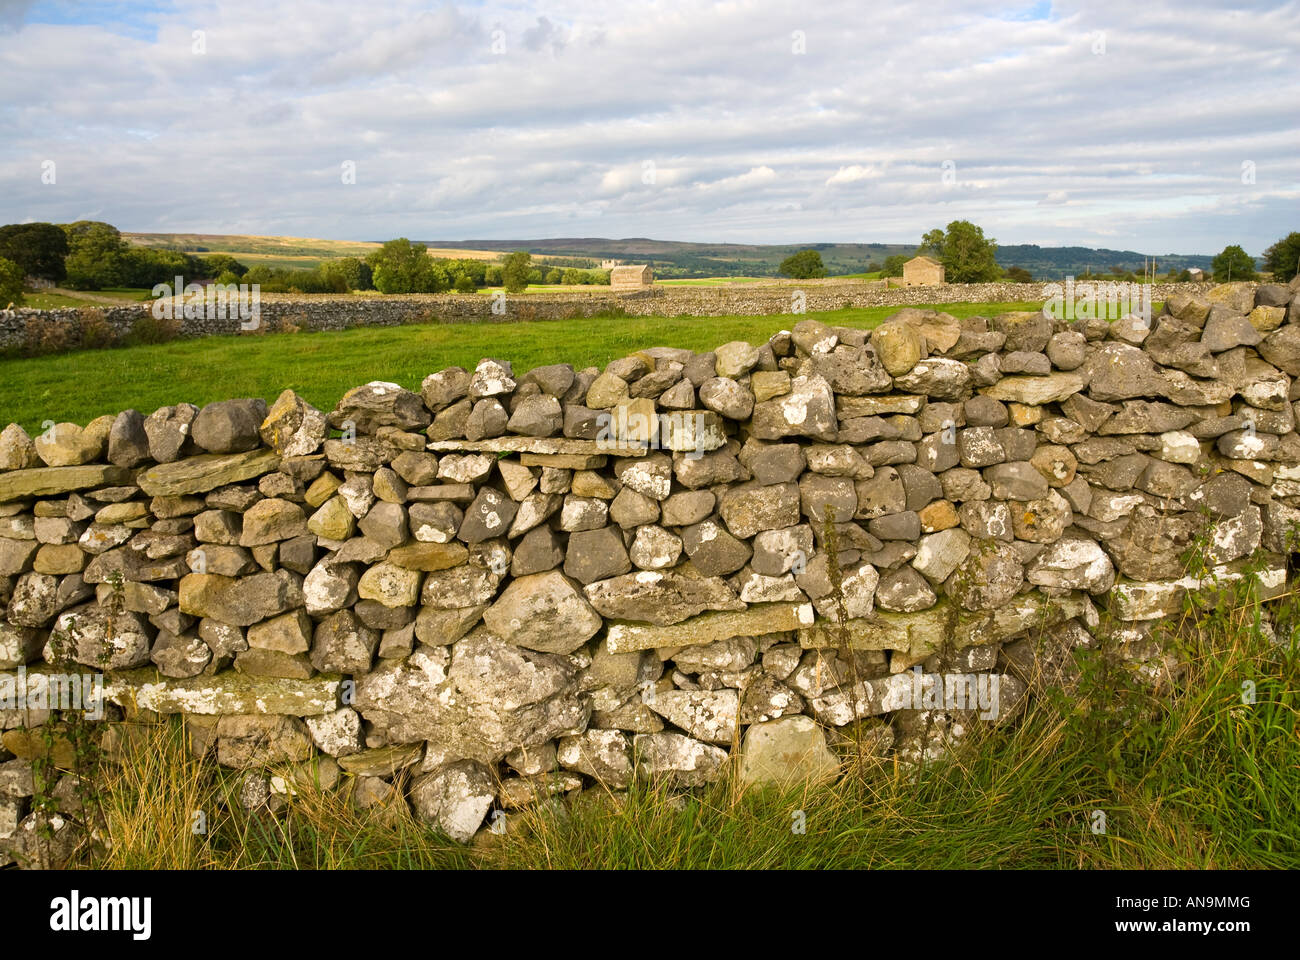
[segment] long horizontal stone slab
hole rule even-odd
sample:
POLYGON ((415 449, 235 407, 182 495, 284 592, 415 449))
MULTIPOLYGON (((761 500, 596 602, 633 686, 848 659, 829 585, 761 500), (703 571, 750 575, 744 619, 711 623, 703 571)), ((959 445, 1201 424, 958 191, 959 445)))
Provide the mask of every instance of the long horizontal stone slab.
POLYGON ((569 438, 549 438, 509 436, 476 441, 454 439, 428 442, 426 450, 436 452, 522 453, 557 456, 604 456, 609 455, 635 457, 645 455, 648 451, 646 444, 609 442, 569 438))
MULTIPOLYGON (((1089 601, 1084 593, 1074 593, 1061 597, 1050 597, 1037 592, 1020 595, 993 611, 965 611, 946 597, 927 610, 908 613, 877 611, 869 618, 849 620, 845 624, 850 648, 907 651, 910 662, 917 662, 943 649, 946 641, 953 651, 966 647, 1000 642, 1038 627, 1055 625, 1087 613, 1089 601)), ((805 648, 838 647, 842 645, 839 629, 831 622, 821 619, 799 632, 799 642, 805 648)))
POLYGON ((593 470, 605 467, 607 462, 607 457, 602 454, 536 454, 524 452, 520 454, 520 464, 527 467, 536 466, 575 470, 593 470))
POLYGON ((678 623, 666 626, 616 621, 609 624, 606 636, 609 652, 620 653, 667 647, 705 645, 738 636, 756 636, 776 632, 792 631, 813 624, 815 614, 811 603, 772 603, 752 605, 744 611, 718 611, 701 614, 678 623))
POLYGON ((894 414, 916 414, 926 402, 926 398, 919 395, 902 394, 904 395, 851 396, 836 395, 836 417, 842 420, 894 414))
POLYGON ((233 454, 205 454, 169 463, 159 464, 140 473, 135 481, 148 496, 178 496, 204 493, 224 485, 241 482, 275 470, 279 465, 281 457, 273 449, 261 448, 253 451, 233 454))
POLYGON ((877 610, 871 618, 858 618, 846 620, 843 635, 836 623, 820 618, 816 623, 799 631, 799 642, 803 648, 837 648, 844 645, 844 637, 847 636, 848 646, 855 649, 908 651, 914 645, 936 636, 942 638, 951 627, 952 613, 947 603, 941 602, 926 610, 912 613, 900 613, 877 610))
POLYGON ((407 501, 426 502, 439 501, 472 502, 476 494, 476 489, 473 484, 461 483, 459 484, 443 484, 423 486, 413 486, 408 488, 407 501))
POLYGON ((131 470, 111 465, 87 464, 89 465, 46 467, 0 472, 0 503, 32 497, 52 496, 104 486, 120 485, 130 482, 131 470))
POLYGON ((300 716, 314 716, 335 710, 339 707, 340 675, 322 674, 305 680, 257 676, 226 670, 218 674, 185 678, 166 678, 150 667, 135 670, 116 672, 105 676, 104 693, 108 701, 165 714, 183 713, 206 715, 235 714, 282 714, 300 716))

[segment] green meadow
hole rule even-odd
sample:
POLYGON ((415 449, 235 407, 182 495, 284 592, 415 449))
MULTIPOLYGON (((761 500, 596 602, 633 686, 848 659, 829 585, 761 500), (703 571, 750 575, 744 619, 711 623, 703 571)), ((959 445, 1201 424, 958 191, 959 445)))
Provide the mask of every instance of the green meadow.
MULTIPOLYGON (((604 363, 657 344, 706 351, 734 339, 760 343, 800 319, 787 314, 763 316, 597 317, 513 323, 460 323, 358 328, 344 331, 226 336, 0 360, 0 423, 18 422, 31 432, 47 420, 84 424, 98 416, 131 408, 147 413, 162 406, 188 402, 198 405, 238 397, 262 397, 271 401, 289 387, 321 409, 330 410, 348 389, 376 379, 418 390, 426 375, 452 365, 471 369, 484 356, 510 360, 519 374, 535 366, 564 361, 579 369, 604 363)), ((829 324, 871 329, 899 309, 890 305, 807 314, 829 324)), ((1040 309, 1041 303, 960 303, 935 306, 958 317, 1040 309)))

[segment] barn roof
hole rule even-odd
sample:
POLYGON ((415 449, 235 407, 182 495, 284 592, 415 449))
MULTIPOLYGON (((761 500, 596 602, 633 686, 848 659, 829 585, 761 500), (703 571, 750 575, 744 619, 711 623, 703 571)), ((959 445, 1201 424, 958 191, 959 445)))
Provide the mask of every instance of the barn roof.
POLYGON ((641 264, 637 265, 623 265, 612 268, 611 273, 611 280, 612 282, 622 279, 626 279, 641 282, 646 274, 650 269, 648 264, 641 264))

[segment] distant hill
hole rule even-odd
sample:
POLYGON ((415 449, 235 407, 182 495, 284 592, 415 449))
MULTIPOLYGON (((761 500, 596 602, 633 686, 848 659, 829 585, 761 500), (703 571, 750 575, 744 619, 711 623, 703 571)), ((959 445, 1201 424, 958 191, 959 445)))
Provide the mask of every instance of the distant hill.
MULTIPOLYGON (((555 238, 526 240, 424 241, 433 257, 495 259, 505 252, 524 249, 551 264, 585 266, 607 259, 651 264, 660 279, 715 277, 776 277, 780 262, 799 249, 817 249, 831 276, 862 273, 870 262, 880 263, 891 254, 912 255, 917 247, 912 243, 803 243, 772 245, 669 241, 644 238, 555 238)), ((228 253, 251 265, 260 263, 275 267, 312 268, 326 260, 347 256, 363 257, 380 246, 377 241, 338 241, 280 236, 141 233, 122 234, 133 244, 199 253, 228 253)), ((1002 267, 1020 266, 1030 271, 1036 279, 1054 279, 1091 272, 1142 272, 1144 253, 1082 247, 1041 247, 1033 244, 999 246, 996 257, 1002 267)), ((1168 254, 1155 256, 1161 273, 1195 267, 1210 268, 1210 256, 1168 254)))
MULTIPOLYGON (((1145 260, 1153 255, 1136 252, 1082 247, 1043 247, 1030 244, 999 246, 996 259, 1002 267, 1019 266, 1030 271, 1037 279, 1059 279, 1069 275, 1078 276, 1089 270, 1094 273, 1106 273, 1130 271, 1141 275, 1145 260)), ((1195 267, 1209 271, 1212 261, 1212 256, 1197 255, 1157 254, 1155 258, 1158 272, 1163 274, 1172 268, 1179 271, 1195 267)))
POLYGON ((595 260, 612 259, 651 264, 659 278, 727 276, 776 276, 780 262, 794 252, 810 248, 818 250, 831 275, 863 272, 867 263, 898 253, 910 253, 916 245, 884 244, 803 243, 778 245, 761 245, 720 243, 714 244, 656 240, 645 238, 609 239, 601 238, 557 238, 550 239, 499 241, 425 241, 432 247, 454 248, 461 247, 502 251, 527 250, 537 255, 587 257, 595 260))
MULTIPOLYGON (((860 273, 872 261, 879 262, 893 254, 912 255, 917 245, 897 243, 812 243, 773 245, 692 243, 641 238, 614 239, 598 238, 559 238, 551 239, 517 240, 424 241, 431 247, 507 251, 524 249, 539 255, 584 257, 651 263, 659 277, 752 276, 775 276, 780 262, 795 251, 812 248, 819 251, 830 275, 860 273)), ((1021 266, 1040 279, 1054 279, 1091 272, 1111 272, 1115 267, 1141 274, 1145 253, 1081 247, 1041 247, 1037 245, 1006 245, 998 248, 997 259, 1002 267, 1021 266)), ((1196 267, 1209 268, 1212 258, 1205 255, 1155 255, 1160 272, 1196 267)))

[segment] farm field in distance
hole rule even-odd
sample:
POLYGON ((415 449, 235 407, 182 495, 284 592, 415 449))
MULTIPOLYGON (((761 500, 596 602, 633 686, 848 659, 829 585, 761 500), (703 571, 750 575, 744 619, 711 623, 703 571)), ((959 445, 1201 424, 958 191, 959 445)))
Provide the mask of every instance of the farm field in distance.
MULTIPOLYGON (((377 241, 344 241, 278 236, 199 234, 135 233, 123 231, 122 238, 134 245, 167 249, 178 249, 188 253, 221 254, 232 256, 249 266, 263 265, 271 268, 312 269, 329 260, 346 257, 364 258, 383 245, 377 241)), ((429 248, 429 255, 436 258, 467 259, 494 261, 503 256, 499 251, 450 248, 429 248)))
POLYGON ((719 277, 657 280, 655 284, 665 286, 700 286, 704 287, 723 286, 730 284, 770 283, 779 278, 763 277, 735 276, 737 277, 719 277))
POLYGON ((106 288, 93 291, 79 291, 62 288, 55 288, 48 290, 25 293, 23 307, 35 309, 51 309, 71 307, 95 307, 112 306, 114 301, 120 301, 122 305, 151 299, 151 290, 142 288, 106 288))
MULTIPOLYGON (((651 346, 671 346, 706 351, 736 339, 759 344, 796 321, 791 314, 755 316, 599 317, 512 323, 457 323, 358 328, 344 331, 198 338, 164 344, 0 360, 0 423, 17 422, 30 432, 39 431, 44 420, 84 424, 98 416, 134 408, 146 414, 159 407, 186 401, 198 405, 238 397, 262 397, 271 403, 284 388, 292 389, 319 408, 329 411, 347 390, 373 380, 386 380, 417 391, 426 375, 453 365, 471 369, 485 356, 511 361, 517 374, 562 357, 576 368, 599 365, 651 346)), ((900 309, 897 305, 807 313, 827 324, 871 329, 900 309)), ((1041 302, 933 304, 934 308, 959 317, 1041 309, 1041 302)))

